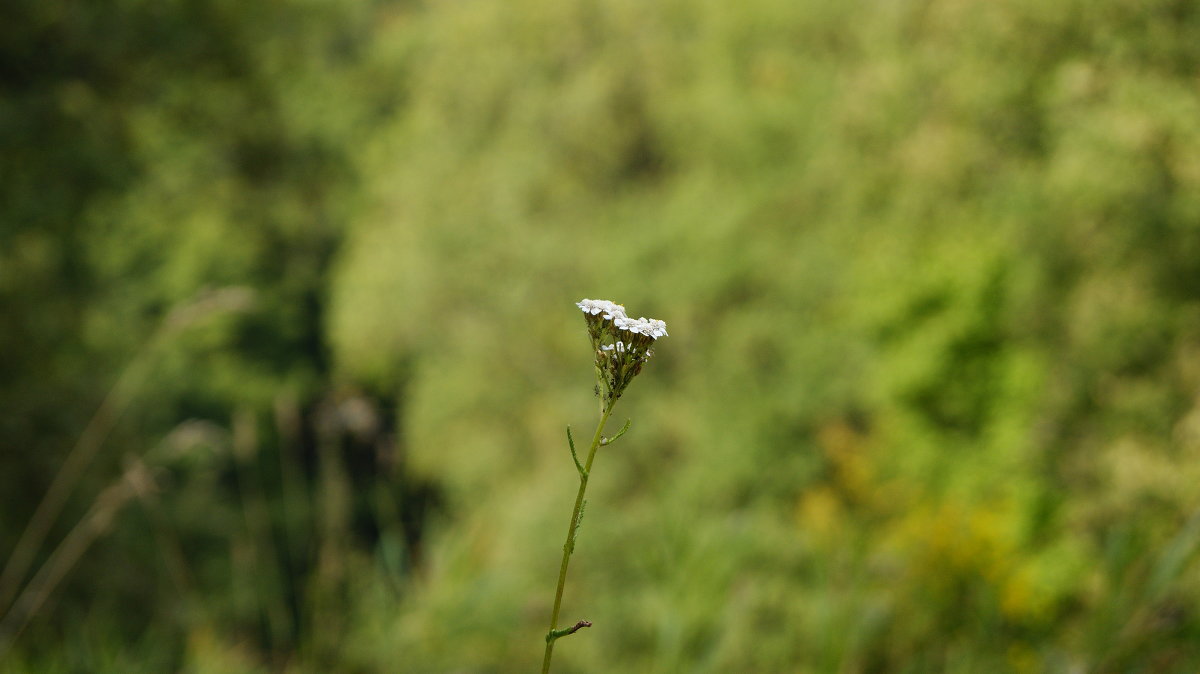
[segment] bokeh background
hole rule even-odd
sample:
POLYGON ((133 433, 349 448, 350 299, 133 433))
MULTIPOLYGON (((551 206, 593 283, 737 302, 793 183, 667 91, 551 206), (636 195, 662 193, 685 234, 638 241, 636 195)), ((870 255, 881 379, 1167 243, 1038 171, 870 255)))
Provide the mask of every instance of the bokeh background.
POLYGON ((1186 0, 764 0, 728 1, 10 0, 0 13, 0 669, 7 672, 527 672, 538 666, 575 478, 563 427, 588 435, 595 422, 591 358, 577 299, 606 298, 668 323, 671 335, 615 410, 633 430, 599 455, 565 597, 564 619, 590 618, 596 626, 558 643, 556 672, 1200 672, 1200 5, 1186 0))

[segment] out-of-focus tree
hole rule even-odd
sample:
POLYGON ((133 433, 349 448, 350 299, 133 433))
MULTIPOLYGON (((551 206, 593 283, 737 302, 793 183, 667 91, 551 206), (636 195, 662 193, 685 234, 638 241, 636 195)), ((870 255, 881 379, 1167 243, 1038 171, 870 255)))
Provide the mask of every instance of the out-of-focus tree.
MULTIPOLYGON (((19 0, 4 7, 0 30, 0 350, 0 436, 4 440, 0 549, 21 559, 4 593, 38 588, 34 570, 55 567, 51 551, 133 462, 148 461, 161 494, 129 503, 38 610, 16 646, 84 669, 177 668, 191 634, 244 635, 255 648, 284 657, 312 632, 313 596, 338 587, 321 588, 312 570, 335 538, 356 533, 378 539, 376 472, 390 446, 392 404, 335 385, 324 337, 327 271, 341 240, 345 221, 357 206, 351 153, 375 120, 394 104, 403 70, 364 67, 369 34, 383 6, 357 2, 30 2, 19 0), (23 535, 48 487, 58 478, 65 504, 49 503, 49 530, 23 535), (321 499, 341 481, 351 485, 341 518, 321 526, 321 499), (349 420, 337 410, 368 406, 349 420)), ((6 629, 25 625, 20 608, 5 601, 6 629)))

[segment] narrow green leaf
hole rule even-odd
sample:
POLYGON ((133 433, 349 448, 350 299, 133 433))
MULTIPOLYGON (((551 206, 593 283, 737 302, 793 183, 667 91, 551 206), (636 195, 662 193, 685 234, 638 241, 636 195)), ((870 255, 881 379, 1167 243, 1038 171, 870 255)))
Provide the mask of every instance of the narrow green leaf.
POLYGON ((573 437, 569 425, 567 427, 567 435, 569 443, 571 455, 579 473, 582 479, 587 477, 587 473, 578 458, 573 437))
POLYGON ((631 419, 627 419, 627 420, 623 427, 614 435, 610 438, 602 438, 601 445, 606 445, 610 444, 623 435, 628 431, 631 425, 631 419))

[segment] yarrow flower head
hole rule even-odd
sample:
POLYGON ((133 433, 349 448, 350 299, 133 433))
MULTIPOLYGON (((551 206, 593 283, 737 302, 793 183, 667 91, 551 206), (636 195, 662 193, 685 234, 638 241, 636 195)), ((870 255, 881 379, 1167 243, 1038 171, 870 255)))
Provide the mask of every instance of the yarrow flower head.
POLYGON ((623 306, 606 300, 596 300, 584 299, 576 304, 585 313, 594 316, 600 314, 604 314, 602 318, 605 320, 611 320, 615 317, 625 317, 625 310, 623 306))
POLYGON ((589 334, 596 357, 597 393, 603 406, 613 405, 634 377, 639 374, 643 365, 654 355, 650 347, 658 338, 668 336, 665 321, 643 318, 632 319, 626 315, 624 306, 605 300, 584 299, 576 304, 584 312, 589 334))

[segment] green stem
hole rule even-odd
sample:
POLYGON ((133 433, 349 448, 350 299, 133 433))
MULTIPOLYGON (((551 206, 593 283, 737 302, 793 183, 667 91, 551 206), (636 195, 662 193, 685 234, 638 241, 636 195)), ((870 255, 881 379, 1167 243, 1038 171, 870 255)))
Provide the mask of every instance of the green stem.
POLYGON ((580 484, 570 520, 559 573, 555 599, 547 638, 542 670, 542 674, 548 674, 555 640, 563 634, 556 629, 570 556, 573 550, 575 536, 591 469, 597 449, 600 445, 604 426, 612 412, 614 406, 610 404, 603 412, 587 455, 583 470, 580 474, 580 484))

